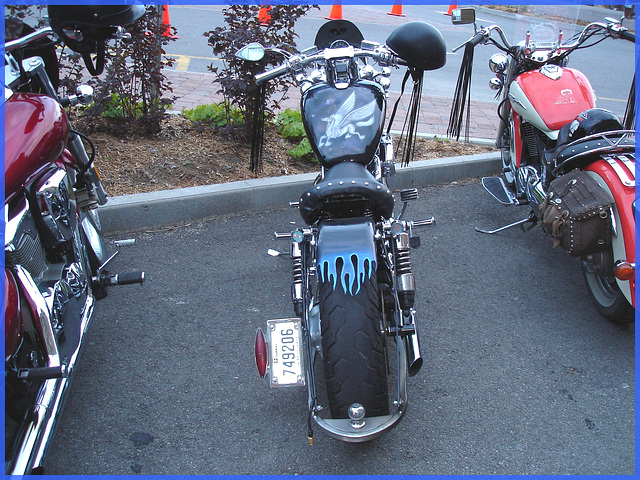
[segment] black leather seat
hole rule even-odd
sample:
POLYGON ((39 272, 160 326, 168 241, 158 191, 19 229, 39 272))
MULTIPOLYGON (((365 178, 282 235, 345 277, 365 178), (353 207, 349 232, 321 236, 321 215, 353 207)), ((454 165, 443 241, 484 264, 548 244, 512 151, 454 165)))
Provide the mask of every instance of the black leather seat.
POLYGON ((387 219, 393 214, 394 201, 392 193, 386 186, 376 180, 370 172, 361 164, 353 162, 343 162, 334 166, 326 172, 324 179, 303 193, 300 199, 300 213, 305 222, 311 224, 317 220, 326 201, 337 195, 361 197, 367 200, 368 206, 377 214, 387 219))

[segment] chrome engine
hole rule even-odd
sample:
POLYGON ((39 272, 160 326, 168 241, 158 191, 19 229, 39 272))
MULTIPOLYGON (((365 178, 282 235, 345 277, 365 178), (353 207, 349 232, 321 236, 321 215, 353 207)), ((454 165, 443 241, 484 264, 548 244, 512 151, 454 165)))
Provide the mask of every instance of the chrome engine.
POLYGON ((65 305, 73 298, 78 298, 87 290, 88 280, 81 262, 76 260, 81 257, 78 243, 73 240, 77 225, 76 215, 72 214, 76 208, 69 179, 65 171, 58 169, 40 183, 34 196, 35 209, 30 208, 30 201, 25 197, 13 203, 13 210, 9 204, 5 204, 5 262, 8 267, 19 265, 26 270, 46 302, 54 332, 59 334, 63 325, 65 305))
POLYGON ((11 212, 9 204, 5 204, 5 262, 7 266, 14 265, 22 265, 35 280, 42 278, 47 268, 45 252, 37 230, 36 225, 27 200, 23 198, 17 208, 17 212, 11 212))

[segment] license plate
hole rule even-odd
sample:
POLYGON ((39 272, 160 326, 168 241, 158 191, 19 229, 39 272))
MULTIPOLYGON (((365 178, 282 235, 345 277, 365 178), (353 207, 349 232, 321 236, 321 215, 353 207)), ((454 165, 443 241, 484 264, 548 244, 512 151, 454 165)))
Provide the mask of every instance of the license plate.
POLYGON ((271 320, 267 321, 268 340, 269 346, 270 380, 271 387, 299 386, 305 386, 305 381, 302 342, 302 333, 301 320, 297 318, 293 319, 285 319, 271 320))

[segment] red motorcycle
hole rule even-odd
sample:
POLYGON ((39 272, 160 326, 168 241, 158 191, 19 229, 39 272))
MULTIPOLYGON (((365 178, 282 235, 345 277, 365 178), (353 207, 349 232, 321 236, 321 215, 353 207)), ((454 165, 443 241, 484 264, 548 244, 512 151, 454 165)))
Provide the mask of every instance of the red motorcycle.
POLYGON ((517 225, 532 227, 539 222, 553 238, 554 246, 560 245, 572 255, 580 258, 585 280, 596 307, 607 319, 619 323, 630 323, 635 321, 635 108, 635 89, 633 84, 623 125, 614 113, 596 107, 596 97, 586 76, 580 71, 567 67, 567 57, 577 49, 592 46, 607 38, 619 38, 634 42, 635 35, 622 26, 622 20, 606 19, 606 23, 589 23, 567 44, 562 44, 562 30, 552 42, 533 42, 529 31, 524 41, 511 46, 499 25, 477 28, 474 8, 456 9, 451 16, 454 24, 474 23, 475 35, 464 44, 465 48, 448 134, 459 137, 465 109, 468 105, 469 82, 474 46, 491 43, 503 52, 492 55, 489 64, 496 77, 489 83, 501 99, 498 109, 500 121, 496 144, 501 150, 504 177, 487 177, 482 180, 484 188, 504 205, 528 205, 532 210, 525 219, 494 230, 475 229, 482 233, 493 234, 517 225), (491 37, 496 31, 498 39, 491 37))
MULTIPOLYGON (((62 98, 57 95, 58 66, 54 48, 57 41, 62 41, 83 57, 90 73, 98 75, 104 67, 105 41, 123 32, 120 26, 132 23, 144 14, 144 6, 81 6, 49 6, 50 27, 40 29, 5 43, 5 264, 4 273, 5 295, 5 473, 15 475, 41 473, 43 462, 70 387, 70 383, 93 315, 95 300, 104 297, 108 286, 144 282, 143 272, 114 275, 106 270, 115 253, 108 257, 97 210, 107 199, 93 161, 94 149, 87 153, 85 143, 92 145, 85 136, 72 128, 64 108, 75 103, 90 103, 93 93, 92 87, 80 86, 76 95, 62 98)), ((21 35, 29 27, 18 28, 21 35)))

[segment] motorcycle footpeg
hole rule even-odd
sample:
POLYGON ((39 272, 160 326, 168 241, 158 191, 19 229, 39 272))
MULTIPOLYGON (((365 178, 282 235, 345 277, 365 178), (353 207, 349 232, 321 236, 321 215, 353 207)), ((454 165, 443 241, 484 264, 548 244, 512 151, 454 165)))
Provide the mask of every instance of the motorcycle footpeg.
POLYGON ((484 188, 489 194, 503 205, 511 205, 518 204, 516 197, 508 188, 501 177, 484 177, 481 181, 484 188))
POLYGON ((134 272, 128 272, 121 274, 117 274, 110 276, 114 281, 114 285, 122 285, 139 284, 143 284, 145 277, 145 272, 136 271, 134 272))
POLYGON ((98 279, 98 282, 101 286, 106 287, 121 285, 142 284, 145 278, 145 273, 138 271, 136 272, 128 272, 121 274, 104 275, 98 279))
POLYGON ((18 378, 24 380, 44 380, 58 378, 66 378, 68 375, 68 370, 66 364, 54 367, 45 367, 23 368, 18 370, 17 375, 18 378))

